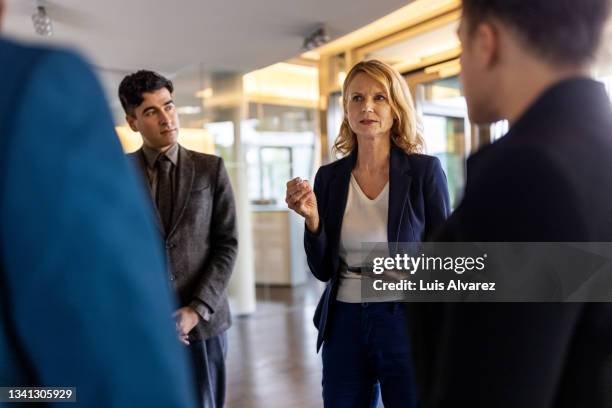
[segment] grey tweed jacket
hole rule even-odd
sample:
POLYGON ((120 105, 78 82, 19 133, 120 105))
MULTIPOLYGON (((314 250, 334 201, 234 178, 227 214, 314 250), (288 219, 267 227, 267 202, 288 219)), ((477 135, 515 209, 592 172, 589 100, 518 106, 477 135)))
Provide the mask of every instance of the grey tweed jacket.
MULTIPOLYGON (((166 253, 169 266, 168 270, 169 276, 177 295, 181 307, 189 305, 195 300, 204 303, 212 312, 208 321, 201 320, 189 336, 191 340, 206 339, 220 334, 231 326, 231 318, 226 290, 237 257, 237 236, 235 202, 229 178, 222 159, 216 156, 194 152, 179 146, 174 205, 171 226, 165 238, 166 253)), ((143 152, 139 150, 128 155, 138 164, 146 183, 146 164, 143 152)), ((158 214, 158 226, 163 239, 164 231, 158 214)))

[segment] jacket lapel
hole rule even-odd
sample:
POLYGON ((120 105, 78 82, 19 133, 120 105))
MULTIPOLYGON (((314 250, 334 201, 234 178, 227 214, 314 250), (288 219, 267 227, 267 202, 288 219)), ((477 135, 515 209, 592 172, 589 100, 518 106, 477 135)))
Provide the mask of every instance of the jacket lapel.
POLYGON ((389 180, 388 228, 388 243, 395 243, 400 241, 400 231, 406 207, 408 203, 411 182, 410 165, 405 153, 397 147, 393 146, 390 153, 389 180))
MULTIPOLYGON (((350 182, 351 172, 356 161, 357 154, 354 150, 337 168, 328 186, 329 190, 328 195, 329 208, 325 218, 329 226, 331 242, 335 243, 332 249, 333 259, 337 263, 339 259, 339 244, 341 232, 341 228, 348 197, 348 191, 350 182)), ((334 270, 337 270, 339 265, 334 265, 334 270)))
POLYGON ((175 196, 175 203, 172 216, 171 226, 166 236, 168 237, 173 233, 185 210, 185 208, 190 199, 195 173, 194 163, 193 162, 188 151, 179 145, 179 150, 176 182, 177 186, 175 196))

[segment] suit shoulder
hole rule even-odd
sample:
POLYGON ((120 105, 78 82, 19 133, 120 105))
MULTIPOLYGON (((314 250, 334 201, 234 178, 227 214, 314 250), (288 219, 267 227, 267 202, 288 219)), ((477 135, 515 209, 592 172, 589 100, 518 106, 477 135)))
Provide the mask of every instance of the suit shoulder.
POLYGON ((494 168, 499 170, 506 169, 510 172, 522 169, 534 168, 538 168, 543 165, 548 166, 556 166, 553 152, 549 146, 544 146, 537 143, 529 143, 515 142, 509 138, 507 139, 504 138, 484 147, 470 157, 467 162, 468 168, 472 168, 477 169, 481 172, 486 173, 488 168, 494 168))
POLYGON ((350 159, 349 155, 344 157, 327 164, 320 166, 320 167, 317 173, 321 175, 322 176, 326 176, 332 174, 339 168, 344 166, 350 159))
POLYGON ((216 179, 222 171, 222 164, 223 162, 221 157, 215 155, 197 152, 183 148, 191 161, 192 161, 197 177, 203 177, 212 180, 216 179))
POLYGON ((219 163, 222 159, 221 157, 216 155, 198 152, 184 148, 189 155, 191 159, 199 163, 210 165, 215 165, 219 163))
POLYGON ((89 62, 76 52, 68 49, 47 47, 40 47, 29 50, 28 62, 26 84, 21 91, 21 95, 47 95, 52 98, 71 97, 78 98, 70 101, 76 105, 94 106, 103 105, 107 109, 106 101, 96 75, 89 62))
POLYGON ((24 73, 19 68, 26 64, 30 67, 35 66, 38 59, 42 58, 50 49, 38 46, 26 46, 20 43, 5 39, 0 41, 0 57, 3 60, 10 60, 11 64, 4 65, 2 69, 4 73, 13 66, 15 72, 24 73))
MULTIPOLYGON (((4 103, 21 99, 28 89, 38 89, 33 84, 33 80, 57 76, 58 72, 65 71, 65 67, 86 66, 81 58, 75 53, 66 49, 38 46, 31 46, 8 40, 0 40, 0 60, 12 62, 2 66, 0 70, 4 79, 5 86, 2 95, 10 100, 4 103)), ((51 81, 42 81, 50 85, 58 83, 55 78, 51 81)))
POLYGON ((0 52, 14 61, 27 61, 33 69, 40 65, 58 64, 59 65, 67 65, 72 68, 81 67, 91 70, 91 65, 77 52, 68 48, 55 47, 51 46, 26 45, 15 42, 5 41, 1 41, 0 52))
POLYGON ((434 173, 442 171, 442 167, 440 161, 437 157, 429 155, 417 153, 410 154, 406 154, 406 158, 410 164, 410 170, 418 177, 430 177, 434 173))
POLYGON ((12 64, 7 64, 2 68, 2 72, 6 75, 12 72, 17 75, 26 75, 39 72, 44 75, 50 66, 59 65, 66 65, 74 69, 81 66, 91 72, 90 64, 80 55, 75 51, 65 48, 49 46, 31 45, 9 40, 0 40, 0 59, 5 60, 10 60, 12 64))
POLYGON ((141 150, 139 149, 133 152, 127 153, 125 155, 129 160, 133 160, 135 161, 139 159, 140 152, 141 150))
POLYGON ((410 154, 406 154, 407 159, 410 161, 411 165, 426 168, 433 166, 439 163, 439 159, 437 157, 430 155, 418 153, 414 153, 410 154))

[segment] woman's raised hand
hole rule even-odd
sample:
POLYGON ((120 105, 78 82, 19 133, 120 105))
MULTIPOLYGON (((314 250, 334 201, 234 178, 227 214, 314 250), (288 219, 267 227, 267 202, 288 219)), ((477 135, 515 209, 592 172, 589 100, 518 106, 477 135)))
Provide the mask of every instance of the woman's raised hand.
POLYGON ((286 189, 286 202, 289 208, 305 218, 307 228, 312 232, 317 232, 319 228, 319 217, 316 197, 313 190, 308 181, 298 177, 287 182, 286 189))

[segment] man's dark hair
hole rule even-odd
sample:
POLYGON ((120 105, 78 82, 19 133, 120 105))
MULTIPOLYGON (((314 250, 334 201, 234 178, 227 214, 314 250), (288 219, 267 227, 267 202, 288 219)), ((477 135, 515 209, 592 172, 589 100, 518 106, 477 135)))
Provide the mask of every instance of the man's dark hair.
POLYGON ((474 30, 477 25, 488 18, 495 18, 508 25, 521 37, 527 46, 551 63, 570 65, 587 63, 593 60, 598 49, 604 26, 608 16, 610 0, 463 0, 463 13, 470 31, 474 30))
POLYGON ((145 70, 140 70, 135 73, 129 75, 124 78, 120 84, 118 92, 120 101, 126 114, 133 115, 134 108, 138 107, 144 100, 143 93, 151 93, 166 87, 171 94, 174 90, 172 82, 156 72, 145 70))

